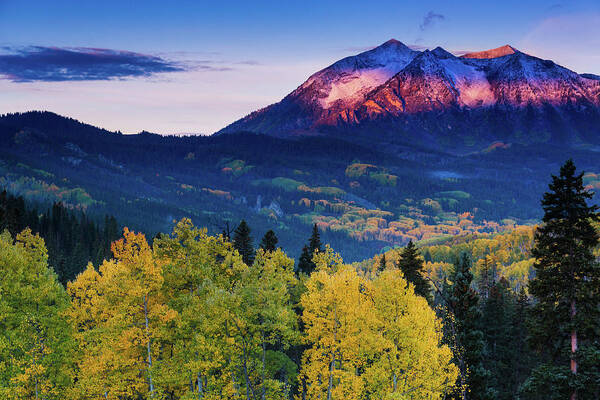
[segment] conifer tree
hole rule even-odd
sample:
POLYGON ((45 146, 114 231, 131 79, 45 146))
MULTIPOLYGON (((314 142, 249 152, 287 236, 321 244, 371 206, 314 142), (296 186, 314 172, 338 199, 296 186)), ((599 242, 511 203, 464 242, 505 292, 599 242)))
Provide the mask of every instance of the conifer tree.
POLYGON ((233 246, 239 253, 242 256, 243 262, 250 266, 254 262, 255 252, 252 242, 252 238, 250 235, 250 229, 245 220, 242 220, 238 227, 235 229, 233 239, 233 246))
POLYGON ((535 301, 531 315, 531 342, 545 357, 545 362, 534 370, 525 387, 526 391, 547 399, 562 398, 597 398, 600 377, 589 370, 579 370, 578 363, 587 364, 584 355, 596 352, 592 346, 600 339, 600 269, 592 250, 599 244, 600 237, 591 223, 599 220, 597 206, 587 204, 593 195, 583 186, 583 173, 577 173, 573 160, 569 160, 561 167, 559 176, 553 176, 547 193, 543 195, 542 206, 544 211, 543 224, 536 233, 534 247, 532 253, 535 258, 535 278, 529 282, 529 290, 535 301))
POLYGON ((481 400, 493 398, 493 394, 488 387, 489 372, 485 369, 482 361, 484 348, 483 333, 479 328, 481 316, 478 306, 479 298, 476 291, 471 286, 473 275, 471 271, 471 259, 464 253, 455 264, 455 268, 452 275, 452 284, 449 288, 449 310, 451 315, 447 324, 450 328, 451 345, 460 374, 452 398, 464 400, 481 400))
POLYGON ((313 226, 312 232, 311 236, 309 240, 309 250, 312 255, 317 249, 319 252, 323 252, 322 245, 320 238, 320 234, 316 222, 313 226))
POLYGON ((423 261, 416 246, 415 246, 411 240, 402 251, 397 265, 403 273, 407 282, 412 283, 414 287, 415 294, 419 295, 427 299, 430 305, 432 301, 431 290, 429 283, 422 274, 424 274, 423 267, 423 261))
POLYGON ((386 268, 386 261, 385 252, 381 257, 378 269, 379 273, 380 272, 384 271, 386 268))
POLYGON ((524 313, 519 309, 527 304, 519 304, 519 299, 510 288, 509 283, 505 278, 501 279, 489 288, 488 297, 483 300, 482 309, 481 329, 484 335, 485 346, 483 363, 486 369, 490 371, 490 377, 489 386, 493 388, 496 400, 511 400, 518 397, 518 390, 526 376, 521 372, 529 367, 530 354, 524 342, 524 313))
POLYGON ((528 377, 533 367, 534 359, 534 353, 530 347, 527 340, 528 333, 527 330, 527 316, 530 311, 530 300, 523 286, 515 298, 514 310, 511 316, 510 334, 511 342, 511 356, 512 364, 510 378, 512 385, 511 387, 512 393, 511 399, 518 398, 521 386, 528 377))
POLYGON ((268 230, 264 236, 261 241, 260 246, 263 250, 272 252, 276 250, 277 248, 278 239, 273 230, 268 230))
POLYGON ((309 251, 308 245, 307 247, 306 244, 303 248, 299 259, 297 271, 309 275, 314 269, 312 261, 312 257, 309 251))
POLYGON ((312 261, 315 251, 321 252, 323 251, 318 228, 315 223, 313 226, 312 232, 308 245, 303 247, 301 255, 299 259, 298 266, 298 271, 309 275, 316 269, 316 264, 312 261))

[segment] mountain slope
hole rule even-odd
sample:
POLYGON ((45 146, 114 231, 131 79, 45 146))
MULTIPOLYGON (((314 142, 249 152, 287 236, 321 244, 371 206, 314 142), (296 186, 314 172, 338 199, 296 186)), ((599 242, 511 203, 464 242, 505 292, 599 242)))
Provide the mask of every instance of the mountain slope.
POLYGON ((312 129, 315 124, 335 124, 337 118, 340 113, 361 103, 369 92, 385 82, 405 67, 418 53, 400 42, 392 39, 374 49, 343 59, 316 73, 280 102, 255 112, 226 128, 221 132, 230 132, 245 130, 277 135, 279 130, 294 133, 306 133, 312 129))
POLYGON ((377 135, 383 143, 404 143, 424 145, 434 149, 460 152, 481 150, 496 141, 523 143, 547 142, 564 145, 600 144, 600 81, 591 74, 580 75, 556 64, 521 52, 508 45, 499 48, 457 57, 439 47, 433 50, 415 51, 395 40, 390 40, 377 48, 339 61, 313 75, 297 89, 280 101, 233 123, 219 132, 254 131, 282 137, 318 134, 329 134, 357 141, 377 135))
MULTIPOLYGON (((377 151, 379 140, 371 140, 363 145, 325 136, 287 139, 244 132, 229 135, 176 137, 151 134, 124 135, 108 131, 48 112, 0 115, 0 188, 42 204, 60 201, 70 208, 85 210, 92 216, 114 215, 130 228, 150 233, 171 231, 173 220, 189 217, 215 234, 245 219, 252 228, 255 244, 269 228, 276 232, 282 246, 292 254, 298 255, 313 225, 318 224, 324 240, 349 260, 360 260, 379 252, 383 247, 450 235, 498 232, 539 217, 539 199, 545 188, 549 171, 556 170, 565 158, 573 157, 579 167, 586 171, 586 185, 593 189, 600 189, 600 174, 595 149, 570 150, 553 144, 521 145, 495 142, 483 151, 463 156, 450 155, 409 146, 377 151)), ((439 100, 459 102, 451 73, 454 59, 425 68, 431 55, 425 55, 404 71, 417 77, 425 72, 435 74, 440 90, 439 100)), ((433 118, 428 123, 432 126, 440 121, 433 118)), ((385 93, 383 86, 376 93, 385 93)))

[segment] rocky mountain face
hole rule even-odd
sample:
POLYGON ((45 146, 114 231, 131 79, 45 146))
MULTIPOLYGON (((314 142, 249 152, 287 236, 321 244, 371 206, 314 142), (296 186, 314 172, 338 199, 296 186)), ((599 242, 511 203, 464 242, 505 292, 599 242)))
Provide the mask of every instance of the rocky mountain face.
POLYGON ((508 45, 496 49, 456 56, 438 46, 435 50, 415 51, 394 39, 353 57, 347 57, 316 73, 280 102, 255 112, 223 129, 219 133, 245 131, 258 132, 281 137, 321 134, 333 135, 350 140, 362 140, 376 136, 383 143, 405 143, 458 152, 479 151, 496 142, 528 144, 549 142, 579 146, 600 143, 600 80, 593 74, 579 74, 556 64, 524 53, 508 45))

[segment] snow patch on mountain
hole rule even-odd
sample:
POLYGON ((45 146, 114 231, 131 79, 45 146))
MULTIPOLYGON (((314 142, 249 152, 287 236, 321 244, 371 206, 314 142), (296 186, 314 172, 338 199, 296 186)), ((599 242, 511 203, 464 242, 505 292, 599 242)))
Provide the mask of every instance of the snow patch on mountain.
MULTIPOLYGON (((390 40, 374 49, 343 59, 316 73, 280 102, 255 112, 223 129, 222 133, 246 130, 283 136, 317 134, 334 127, 345 129, 363 124, 367 127, 380 125, 388 130, 402 132, 421 129, 427 133, 464 123, 457 113, 464 113, 467 119, 471 113, 490 112, 498 116, 494 121, 506 120, 505 124, 498 124, 492 128, 504 135, 503 129, 518 130, 523 118, 521 114, 525 107, 535 106, 527 114, 527 130, 535 123, 538 131, 552 131, 555 127, 548 125, 548 113, 553 112, 565 121, 577 119, 584 122, 600 116, 600 81, 597 75, 587 74, 580 75, 549 60, 545 60, 523 53, 508 45, 458 57, 439 47, 432 50, 416 51, 395 40, 390 40), (432 115, 447 110, 454 110, 442 118, 448 118, 448 123, 438 122, 432 115), (588 114, 581 117, 576 113, 584 111, 588 114), (513 121, 515 115, 522 119, 513 121)), ((480 135, 494 135, 482 128, 480 135)), ((582 132, 587 132, 591 128, 583 127, 582 132)))
POLYGON ((356 71, 356 72, 340 77, 338 80, 331 82, 328 95, 320 100, 321 105, 324 109, 328 109, 335 105, 341 99, 348 107, 360 101, 368 92, 384 83, 399 71, 389 68, 376 68, 378 69, 356 71))
POLYGON ((483 59, 491 59, 501 57, 512 54, 514 54, 518 51, 510 45, 505 45, 500 47, 493 49, 477 52, 471 52, 463 55, 462 58, 483 59))
POLYGON ((470 107, 475 107, 488 106, 494 104, 496 100, 491 86, 483 69, 479 67, 463 63, 459 58, 447 58, 439 61, 444 67, 448 74, 454 82, 455 87, 459 93, 458 104, 470 107))
POLYGON ((360 54, 345 58, 318 72, 310 77, 295 93, 304 97, 307 91, 312 91, 323 109, 352 107, 362 101, 367 93, 384 83, 408 65, 419 52, 413 50, 396 40, 392 39, 378 47, 360 54))

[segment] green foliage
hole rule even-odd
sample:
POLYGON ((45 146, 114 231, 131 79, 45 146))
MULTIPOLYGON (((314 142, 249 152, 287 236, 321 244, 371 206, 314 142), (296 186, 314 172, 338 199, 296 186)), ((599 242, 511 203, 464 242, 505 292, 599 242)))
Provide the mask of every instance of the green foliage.
POLYGON ((73 345, 70 326, 62 315, 69 305, 68 296, 47 264, 48 259, 43 240, 26 229, 13 240, 7 230, 0 235, 0 397, 4 399, 28 399, 39 398, 59 400, 63 398, 72 383, 71 373, 73 345))
POLYGON ((297 267, 298 272, 304 273, 304 274, 308 275, 314 270, 315 266, 312 260, 312 256, 308 246, 306 244, 302 249, 301 255, 300 255, 298 263, 298 269, 297 267))
MULTIPOLYGON (((397 267, 402 271, 407 282, 413 284, 415 294, 422 296, 431 304, 432 303, 431 288, 428 281, 424 275, 423 260, 420 255, 419 251, 411 240, 401 252, 397 267)), ((385 263, 385 258, 383 262, 385 263)))
POLYGON ((441 197, 450 197, 459 200, 463 200, 468 199, 472 196, 468 193, 463 191, 456 190, 454 191, 448 191, 438 192, 437 195, 441 197))
POLYGON ((250 229, 248 225, 243 219, 235 230, 232 242, 234 247, 239 253, 242 257, 243 261, 250 266, 254 263, 255 252, 250 234, 250 229))
POLYGON ((266 251, 275 251, 277 248, 278 239, 273 230, 268 230, 262 239, 260 244, 260 248, 266 251))
POLYGON ((377 173, 372 173, 369 175, 371 180, 376 181, 379 185, 383 186, 387 186, 396 187, 398 179, 399 178, 395 175, 390 174, 386 173, 381 172, 377 173))
POLYGON ((385 255, 385 253, 383 254, 382 255, 379 263, 378 272, 382 272, 386 269, 387 265, 385 255))
POLYGON ((460 259, 456 261, 454 271, 451 277, 452 284, 447 288, 447 305, 449 313, 446 318, 447 337, 454 354, 454 360, 460 371, 455 390, 452 398, 474 400, 493 399, 493 392, 488 386, 490 375, 489 371, 485 369, 483 362, 484 341, 483 334, 480 328, 481 311, 478 307, 479 297, 471 285, 473 278, 471 271, 471 261, 467 255, 463 254, 460 259))
MULTIPOLYGON (((158 234, 151 247, 142 235, 125 230, 124 238, 113 244, 114 258, 107 261, 106 244, 117 238, 117 221, 107 218, 102 229, 84 215, 56 204, 48 213, 38 213, 21 198, 0 195, 0 225, 16 234, 28 225, 48 240, 49 256, 43 249, 43 241, 26 230, 14 240, 6 233, 0 236, 0 369, 0 398, 12 399, 44 398, 49 400, 90 398, 125 399, 251 399, 328 398, 447 398, 455 382, 454 399, 565 399, 576 390, 578 400, 597 399, 600 370, 599 330, 598 221, 581 175, 567 162, 544 198, 544 223, 537 233, 532 225, 496 235, 498 227, 478 220, 471 213, 447 213, 447 198, 462 204, 473 199, 449 190, 436 190, 445 197, 430 199, 438 214, 424 214, 423 197, 406 198, 401 211, 391 194, 376 203, 394 210, 370 209, 359 196, 324 200, 326 184, 348 184, 310 175, 314 186, 298 185, 293 193, 267 184, 259 188, 281 204, 302 191, 302 202, 292 204, 304 214, 280 216, 278 234, 287 232, 291 219, 312 224, 312 233, 301 254, 295 275, 293 260, 283 252, 273 231, 266 232, 255 254, 248 222, 242 221, 232 241, 194 227, 189 219, 180 220, 170 235, 158 234), (350 266, 322 242, 349 241, 343 229, 350 229, 354 241, 402 231, 408 246, 350 266), (90 260, 94 261, 68 285, 71 303, 51 268, 63 275, 77 273, 90 260), (568 341, 575 331, 580 349, 570 355, 568 341), (413 244, 411 237, 438 237, 452 231, 447 237, 413 244), (424 220, 455 221, 444 227, 424 224, 424 220), (568 370, 571 357, 578 365, 577 375, 568 370), (435 299, 424 300, 431 292, 430 281, 436 290, 435 299), (532 302, 525 290, 531 276, 532 302), (436 318, 431 306, 438 308, 441 319, 436 318), (570 314, 574 298, 577 314, 570 314)), ((196 190, 178 190, 178 196, 198 195, 196 190)), ((189 181, 156 176, 156 181, 189 181)), ((251 225, 261 217, 249 215, 251 225)), ((205 215, 221 215, 207 209, 205 215)))
POLYGON ((59 186, 53 183, 47 183, 46 181, 30 177, 20 177, 14 180, 8 175, 0 177, 0 186, 13 193, 19 196, 24 196, 31 200, 41 202, 61 202, 70 207, 75 209, 84 210, 88 208, 99 204, 86 190, 80 187, 70 188, 59 186))
POLYGON ((489 380, 489 386, 494 390, 496 400, 510 400, 518 398, 520 388, 529 375, 534 359, 534 354, 526 343, 527 334, 526 317, 529 311, 529 303, 523 289, 518 295, 509 288, 507 280, 503 278, 496 282, 491 284, 489 290, 483 298, 481 307, 482 315, 480 326, 484 336, 483 364, 490 373, 489 380))
POLYGON ((28 226, 43 238, 48 249, 49 263, 57 274, 60 282, 64 284, 68 281, 74 279, 79 272, 83 271, 88 262, 99 263, 110 256, 110 244, 119 237, 119 227, 114 217, 105 216, 103 224, 98 224, 81 212, 76 212, 67 208, 60 203, 54 203, 49 210, 41 213, 28 202, 26 203, 22 197, 15 197, 5 192, 0 192, 0 230, 6 229, 14 236, 28 226))
POLYGON ((221 163, 222 169, 220 170, 224 173, 232 174, 235 177, 239 177, 251 171, 255 167, 251 165, 247 165, 245 161, 237 159, 238 160, 234 160, 227 162, 221 163))
POLYGON ((281 177, 277 177, 270 180, 270 185, 276 188, 279 188, 287 192, 297 191, 299 186, 303 185, 303 183, 289 178, 281 177))
MULTIPOLYGON (((549 188, 542 201, 544 211, 543 224, 536 233, 533 254, 535 258, 535 278, 529 283, 529 289, 536 301, 531 314, 531 340, 536 349, 545 356, 546 362, 534 371, 527 388, 543 387, 545 379, 559 393, 577 393, 577 398, 592 398, 598 394, 597 384, 586 387, 577 387, 576 382, 579 374, 588 374, 592 371, 577 371, 579 355, 577 348, 583 351, 597 343, 600 333, 600 267, 592 250, 599 244, 600 237, 592 224, 600 219, 596 206, 587 204, 593 195, 583 187, 583 173, 577 174, 575 164, 570 159, 561 167, 559 176, 553 176, 549 188), (571 373, 565 368, 571 363, 571 373)), ((600 374, 590 380, 600 381, 600 374)))
POLYGON ((372 172, 377 171, 377 167, 375 165, 359 163, 353 163, 348 166, 345 171, 345 175, 350 178, 358 178, 366 175, 372 172))
POLYGON ((315 223, 313 226, 311 237, 309 238, 308 245, 304 246, 298 263, 298 271, 303 273, 309 275, 316 269, 316 265, 313 259, 315 254, 323 251, 323 247, 321 242, 319 230, 315 223))

